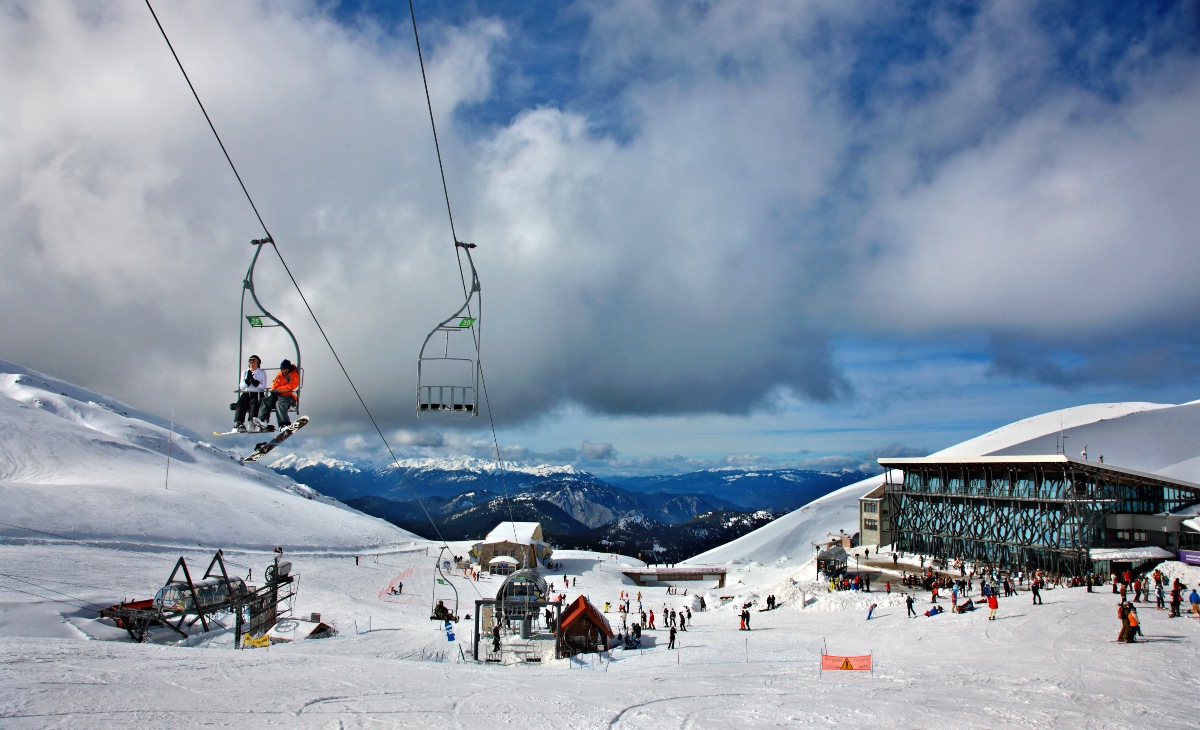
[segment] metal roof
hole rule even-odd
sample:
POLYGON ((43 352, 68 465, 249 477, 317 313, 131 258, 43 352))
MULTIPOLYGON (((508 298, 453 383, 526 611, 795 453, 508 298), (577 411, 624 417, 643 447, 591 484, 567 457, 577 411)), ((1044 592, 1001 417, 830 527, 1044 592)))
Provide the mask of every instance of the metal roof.
POLYGON ((1086 461, 1060 454, 1052 455, 1016 455, 960 457, 937 457, 881 458, 877 460, 880 465, 886 468, 902 469, 907 466, 922 466, 945 465, 963 466, 976 465, 1029 465, 1034 464, 1057 465, 1069 465, 1081 471, 1100 474, 1105 473, 1133 477, 1162 486, 1184 489, 1200 494, 1200 484, 1190 482, 1095 461, 1086 461))

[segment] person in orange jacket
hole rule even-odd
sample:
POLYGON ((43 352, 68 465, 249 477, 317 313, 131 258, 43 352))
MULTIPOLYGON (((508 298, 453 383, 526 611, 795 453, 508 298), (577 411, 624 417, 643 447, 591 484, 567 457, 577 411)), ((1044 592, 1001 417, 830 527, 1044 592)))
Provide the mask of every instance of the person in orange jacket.
POLYGON ((269 424, 271 410, 275 411, 279 428, 283 428, 292 424, 288 415, 288 410, 293 407, 298 407, 298 392, 300 385, 299 371, 287 358, 281 362, 279 373, 275 376, 270 391, 262 400, 256 426, 264 430, 272 430, 269 424))

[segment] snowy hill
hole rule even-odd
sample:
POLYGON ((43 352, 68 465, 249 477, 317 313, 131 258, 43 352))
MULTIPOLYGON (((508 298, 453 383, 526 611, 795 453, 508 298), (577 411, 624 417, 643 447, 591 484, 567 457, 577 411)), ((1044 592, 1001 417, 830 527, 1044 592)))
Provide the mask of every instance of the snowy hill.
MULTIPOLYGON (((235 455, 158 416, 140 412, 104 396, 0 360, 0 491, 0 503, 5 505, 0 536, 29 537, 32 529, 68 538, 159 545, 203 545, 217 547, 323 546, 329 548, 356 548, 397 543, 414 537, 387 523, 346 508, 258 465, 240 465, 235 455)), ((221 445, 244 453, 253 447, 252 436, 231 436, 221 445)))
MULTIPOLYGON (((1192 482, 1200 482, 1200 401, 1177 405, 1145 403, 1119 403, 1087 405, 1055 411, 1018 421, 938 452, 934 456, 1032 455, 1055 454, 1063 435, 1072 454, 1086 447, 1091 458, 1104 457, 1105 463, 1192 482)), ((838 530, 857 531, 858 499, 882 483, 883 474, 863 480, 826 495, 737 540, 689 559, 690 564, 769 563, 784 557, 806 559, 812 552, 811 544, 838 530)))

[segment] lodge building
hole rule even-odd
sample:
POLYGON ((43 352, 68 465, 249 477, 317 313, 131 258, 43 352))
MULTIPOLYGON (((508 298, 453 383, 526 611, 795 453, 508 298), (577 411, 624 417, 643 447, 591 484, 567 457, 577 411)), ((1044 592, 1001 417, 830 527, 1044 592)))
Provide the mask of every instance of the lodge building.
POLYGON ((1063 574, 1106 573, 1114 567, 1103 556, 1113 556, 1112 549, 1132 549, 1161 557, 1200 546, 1200 532, 1194 530, 1196 509, 1200 504, 1200 485, 1125 468, 1059 455, 957 457, 881 458, 877 462, 887 470, 882 484, 859 499, 860 544, 890 545, 906 553, 976 561, 1013 569, 1042 569, 1063 574))

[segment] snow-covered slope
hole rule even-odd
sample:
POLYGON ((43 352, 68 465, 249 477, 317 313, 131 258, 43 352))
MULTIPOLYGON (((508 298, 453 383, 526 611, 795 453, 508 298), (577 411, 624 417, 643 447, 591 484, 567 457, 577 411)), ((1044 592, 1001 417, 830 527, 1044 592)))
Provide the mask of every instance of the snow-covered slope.
MULTIPOLYGON (((104 396, 0 360, 0 504, 4 505, 0 536, 30 537, 34 530, 75 539, 103 540, 159 545, 203 545, 216 547, 317 546, 336 549, 388 545, 413 539, 409 533, 335 503, 261 466, 240 466, 235 455, 162 418, 135 410, 104 396)), ((240 452, 253 449, 253 436, 228 436, 222 445, 240 452)))
MULTIPOLYGON (((939 456, 1036 455, 1055 454, 1064 434, 1069 453, 1076 454, 1086 448, 1091 459, 1102 456, 1107 464, 1193 482, 1200 482, 1200 401, 1179 405, 1144 403, 1116 403, 1079 406, 1023 419, 935 453, 939 456)), ((807 558, 812 552, 811 544, 840 529, 857 531, 858 499, 883 482, 882 474, 844 487, 732 542, 688 559, 691 564, 724 564, 734 562, 772 563, 782 557, 807 558)))

